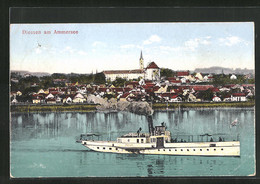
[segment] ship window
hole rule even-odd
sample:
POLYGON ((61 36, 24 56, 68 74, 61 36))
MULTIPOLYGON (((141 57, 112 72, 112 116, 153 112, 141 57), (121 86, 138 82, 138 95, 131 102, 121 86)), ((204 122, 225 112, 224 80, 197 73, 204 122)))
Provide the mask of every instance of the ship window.
POLYGON ((84 142, 84 145, 86 145, 86 142, 84 142))
POLYGON ((210 144, 210 147, 216 147, 216 144, 210 144))
POLYGON ((189 149, 186 150, 189 151, 189 149))
POLYGON ((177 149, 174 150, 177 151, 177 149))
POLYGON ((139 143, 139 139, 137 139, 137 143, 139 143))
POLYGON ((130 139, 128 139, 128 142, 130 142, 130 139))
POLYGON ((118 150, 118 148, 115 149, 118 150))
POLYGON ((221 150, 223 151, 223 147, 221 150))
POLYGON ((160 149, 157 150, 160 151, 160 149))
POLYGON ((162 150, 165 151, 165 149, 162 150))
POLYGON ((99 147, 96 148, 99 149, 99 147))
POLYGON ((183 149, 180 150, 183 151, 183 149))
POLYGON ((195 151, 195 149, 192 150, 195 151))
POLYGON ((112 148, 109 148, 109 150, 112 150, 112 148))
POLYGON ((102 148, 105 149, 105 147, 102 148))
POLYGON ((171 149, 168 150, 171 151, 171 149))
POLYGON ((202 151, 202 149, 199 150, 202 151))
POLYGON ((216 151, 216 149, 213 150, 216 151))
POLYGON ((144 139, 141 139, 141 143, 144 143, 144 139))
POLYGON ((209 151, 209 149, 206 150, 209 151))

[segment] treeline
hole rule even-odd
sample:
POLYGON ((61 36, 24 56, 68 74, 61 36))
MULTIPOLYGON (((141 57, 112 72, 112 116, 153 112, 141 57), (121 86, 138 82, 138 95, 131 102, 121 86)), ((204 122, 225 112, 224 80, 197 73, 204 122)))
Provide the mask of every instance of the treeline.
POLYGON ((18 82, 15 82, 11 80, 11 91, 21 91, 24 95, 28 94, 32 92, 38 92, 40 88, 41 89, 45 89, 51 87, 65 87, 65 82, 54 82, 55 79, 65 79, 67 83, 75 83, 77 82, 81 84, 87 84, 91 83, 96 84, 103 84, 107 81, 105 81, 105 76, 103 73, 91 74, 76 74, 72 73, 70 74, 66 74, 54 73, 53 75, 40 77, 35 76, 23 77, 16 74, 11 74, 11 78, 14 78, 18 80, 18 82))
MULTIPOLYGON (((255 83, 255 79, 253 78, 249 78, 251 79, 246 78, 245 75, 240 74, 236 74, 237 79, 230 79, 230 78, 232 74, 214 74, 213 77, 213 81, 209 82, 205 82, 208 84, 211 84, 215 86, 223 86, 227 84, 253 84, 255 83)), ((161 77, 167 77, 165 78, 172 77, 176 77, 177 72, 173 70, 166 68, 161 68, 161 72, 160 73, 161 77)), ((196 75, 196 73, 191 73, 192 76, 196 75)), ((202 74, 204 74, 203 72, 202 74)))

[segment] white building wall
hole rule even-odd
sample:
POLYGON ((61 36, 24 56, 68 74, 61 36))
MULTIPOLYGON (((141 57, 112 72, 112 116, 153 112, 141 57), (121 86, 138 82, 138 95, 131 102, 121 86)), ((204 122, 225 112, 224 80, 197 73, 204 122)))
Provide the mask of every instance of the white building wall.
POLYGON ((160 78, 160 69, 147 69, 146 68, 145 79, 150 80, 159 80, 160 78), (157 71, 158 75, 157 79, 154 75, 154 71, 157 71))
POLYGON ((117 79, 115 78, 123 78, 128 80, 133 79, 139 79, 137 78, 142 77, 143 79, 144 75, 143 73, 131 73, 125 74, 125 73, 123 74, 105 74, 106 80, 110 80, 113 81, 117 79))

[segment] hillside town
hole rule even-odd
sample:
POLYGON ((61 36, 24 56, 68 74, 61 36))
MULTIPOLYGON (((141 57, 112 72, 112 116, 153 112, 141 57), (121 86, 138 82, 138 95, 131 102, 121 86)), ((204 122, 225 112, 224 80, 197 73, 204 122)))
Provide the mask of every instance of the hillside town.
POLYGON ((88 98, 91 95, 106 99, 114 99, 118 101, 145 101, 154 103, 195 102, 242 102, 254 100, 255 92, 254 76, 251 74, 223 74, 205 73, 186 71, 175 71, 165 68, 161 68, 154 62, 149 62, 145 68, 142 52, 141 53, 139 63, 139 69, 129 70, 105 70, 99 73, 86 75, 79 75, 53 74, 50 76, 37 77, 26 73, 22 75, 18 72, 11 72, 11 85, 10 100, 11 104, 66 104, 95 103, 88 98))

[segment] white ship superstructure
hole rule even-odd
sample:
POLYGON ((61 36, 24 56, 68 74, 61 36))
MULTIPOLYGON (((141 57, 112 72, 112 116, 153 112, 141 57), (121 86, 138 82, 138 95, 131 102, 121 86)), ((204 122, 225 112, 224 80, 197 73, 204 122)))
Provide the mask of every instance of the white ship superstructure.
POLYGON ((150 131, 150 133, 140 133, 139 131, 136 133, 129 133, 120 137, 115 141, 105 141, 85 140, 81 140, 81 144, 86 147, 92 150, 100 152, 120 153, 137 154, 153 154, 176 155, 181 155, 214 156, 240 156, 240 141, 224 141, 212 142, 214 141, 206 142, 174 142, 171 138, 171 133, 165 129, 166 127, 163 122, 161 126, 157 126, 150 131))

